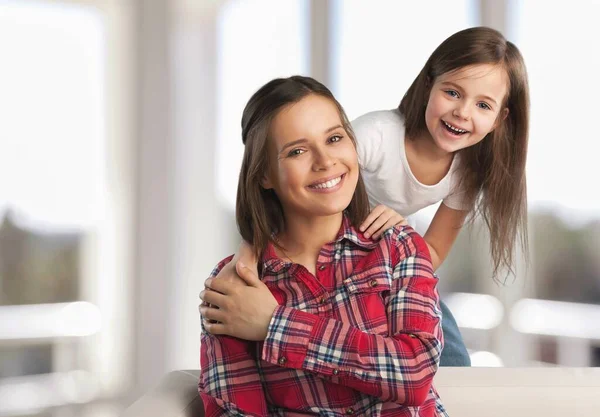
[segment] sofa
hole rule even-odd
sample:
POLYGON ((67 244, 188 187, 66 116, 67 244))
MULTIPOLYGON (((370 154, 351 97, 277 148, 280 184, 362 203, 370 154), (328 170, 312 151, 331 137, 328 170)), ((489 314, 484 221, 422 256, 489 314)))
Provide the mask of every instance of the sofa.
MULTIPOLYGON (((600 416, 600 368, 464 368, 444 367, 439 369, 434 383, 451 417, 479 417, 534 416, 552 417, 577 416, 600 416)), ((199 370, 182 370, 169 373, 150 391, 125 410, 121 417, 203 417, 202 404, 197 392, 199 370)))

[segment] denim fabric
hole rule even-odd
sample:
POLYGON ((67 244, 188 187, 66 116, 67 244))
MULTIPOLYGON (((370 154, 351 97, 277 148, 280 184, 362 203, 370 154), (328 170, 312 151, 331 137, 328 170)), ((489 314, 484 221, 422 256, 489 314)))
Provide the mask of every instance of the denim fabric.
POLYGON ((442 320, 442 325, 445 343, 443 348, 440 362, 440 366, 446 366, 467 367, 472 365, 462 337, 459 330, 456 322, 451 312, 444 302, 441 300, 442 320))

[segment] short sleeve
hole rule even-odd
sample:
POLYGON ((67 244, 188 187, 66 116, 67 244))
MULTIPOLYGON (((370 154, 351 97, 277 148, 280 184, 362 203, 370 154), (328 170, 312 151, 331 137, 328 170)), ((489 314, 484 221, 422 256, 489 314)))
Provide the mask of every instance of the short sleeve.
POLYGON ((380 150, 382 142, 382 132, 376 118, 371 114, 366 114, 359 117, 352 122, 352 128, 356 137, 358 158, 361 169, 370 172, 376 172, 382 163, 383 156, 380 150))

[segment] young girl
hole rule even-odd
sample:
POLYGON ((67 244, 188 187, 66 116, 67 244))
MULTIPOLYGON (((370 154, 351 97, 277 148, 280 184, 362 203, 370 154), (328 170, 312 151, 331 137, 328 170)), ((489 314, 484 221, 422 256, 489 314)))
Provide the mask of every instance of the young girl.
MULTIPOLYGON (((356 135, 359 160, 372 211, 359 228, 368 237, 378 238, 389 226, 427 206, 442 201, 424 237, 431 254, 435 271, 447 256, 468 214, 482 216, 489 230, 494 278, 502 267, 511 269, 515 244, 519 236, 525 253, 527 249, 525 168, 528 134, 529 102, 526 70, 520 51, 497 31, 483 26, 457 32, 444 41, 432 54, 402 100, 398 109, 370 113, 358 118, 352 125, 356 135)), ((450 313, 442 302, 446 347, 442 355, 441 365, 469 366, 470 362, 458 329, 450 313)), ((251 247, 243 243, 237 256, 248 266, 256 265, 251 247)), ((232 266, 223 270, 219 277, 232 276, 235 272, 232 266)))
MULTIPOLYGON (((433 53, 403 98, 398 109, 368 113, 352 123, 357 136, 359 159, 371 205, 384 205, 404 216, 408 216, 429 205, 442 201, 424 237, 429 247, 435 270, 444 261, 468 213, 481 214, 489 230, 494 278, 502 267, 512 270, 515 242, 519 236, 525 250, 527 245, 526 216, 526 187, 525 168, 528 138, 529 110, 528 80, 523 59, 517 48, 497 31, 482 26, 457 32, 442 43, 433 53)), ((376 208, 365 221, 366 235, 381 233, 379 226, 385 219, 376 219, 383 208, 376 208)))
POLYGON ((379 240, 367 239, 357 228, 370 209, 361 177, 353 134, 343 110, 327 88, 311 78, 292 77, 271 81, 254 94, 245 108, 242 120, 242 137, 245 147, 238 188, 236 215, 242 237, 256 250, 261 278, 238 262, 237 271, 244 281, 226 278, 213 279, 232 257, 221 261, 205 284, 208 290, 203 291, 200 392, 207 417, 226 415, 314 415, 437 416, 446 414, 432 385, 442 348, 439 302, 430 256, 425 241, 408 226, 394 227, 385 231, 379 240))

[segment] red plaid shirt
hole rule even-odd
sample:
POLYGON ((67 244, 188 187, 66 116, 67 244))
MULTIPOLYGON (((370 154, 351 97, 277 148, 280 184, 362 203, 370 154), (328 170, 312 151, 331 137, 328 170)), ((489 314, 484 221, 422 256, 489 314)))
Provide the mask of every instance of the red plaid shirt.
MULTIPOLYGON (((438 295, 429 252, 424 240, 410 226, 396 227, 389 230, 377 241, 367 239, 345 219, 335 241, 325 245, 318 254, 316 278, 302 266, 284 261, 277 257, 272 246, 268 247, 263 258, 263 280, 280 304, 274 312, 265 342, 250 342, 226 336, 214 336, 202 331, 201 344, 201 371, 199 390, 207 416, 288 416, 311 415, 334 416, 347 415, 370 416, 447 416, 432 383, 438 365, 442 347, 441 315, 438 295)), ((219 263, 211 275, 216 276, 219 270, 230 261, 230 257, 219 263)))

